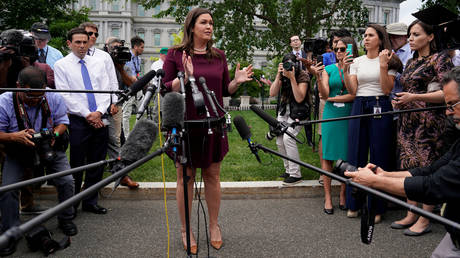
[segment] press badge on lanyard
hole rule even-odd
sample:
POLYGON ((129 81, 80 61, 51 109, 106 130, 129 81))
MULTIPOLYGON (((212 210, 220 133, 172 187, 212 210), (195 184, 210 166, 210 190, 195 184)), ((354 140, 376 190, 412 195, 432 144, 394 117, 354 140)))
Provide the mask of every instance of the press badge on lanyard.
MULTIPOLYGON (((381 106, 379 104, 379 98, 380 97, 376 96, 376 104, 373 108, 373 114, 380 114, 382 113, 381 106)), ((374 116, 374 118, 381 118, 381 116, 374 116)))
POLYGON ((340 108, 345 107, 345 103, 335 102, 334 102, 333 106, 338 107, 336 108, 340 108))

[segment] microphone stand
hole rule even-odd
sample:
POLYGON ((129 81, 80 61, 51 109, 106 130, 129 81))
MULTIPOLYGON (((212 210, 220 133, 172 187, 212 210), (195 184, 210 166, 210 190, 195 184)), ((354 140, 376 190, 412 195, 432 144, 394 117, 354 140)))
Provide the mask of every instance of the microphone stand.
POLYGON ((152 153, 113 174, 102 180, 76 195, 53 207, 45 211, 41 214, 18 226, 11 227, 0 236, 0 248, 6 247, 10 241, 16 241, 20 239, 23 234, 31 230, 37 226, 45 222, 58 214, 63 210, 71 206, 85 198, 93 194, 103 187, 123 176, 127 174, 131 171, 166 151, 171 146, 167 145, 152 153))
POLYGON ((111 159, 107 160, 103 160, 93 163, 59 172, 44 176, 22 181, 16 183, 3 186, 0 187, 0 194, 12 190, 21 188, 25 186, 41 182, 60 177, 75 173, 80 171, 97 167, 116 161, 116 159, 111 159))
MULTIPOLYGON (((137 112, 137 116, 136 118, 137 122, 143 115, 146 109, 148 109, 149 104, 152 98, 155 94, 154 94, 156 91, 158 87, 157 86, 155 83, 153 83, 149 85, 144 96, 142 103, 137 112)), ((158 79, 154 79, 154 81, 156 80, 158 79)))
MULTIPOLYGON (((188 182, 190 178, 187 174, 187 154, 185 146, 185 139, 186 133, 183 127, 179 136, 180 140, 180 144, 182 147, 182 155, 179 157, 182 168, 183 180, 184 205, 185 211, 185 223, 186 237, 187 253, 187 257, 192 257, 191 250, 190 220, 189 208, 188 197, 188 182)), ((184 73, 180 70, 177 75, 179 79, 180 83, 180 90, 182 95, 184 99, 184 105, 186 108, 186 96, 184 78, 184 73)), ((186 109, 185 107, 184 116, 186 116, 186 109)))
POLYGON ((333 173, 316 167, 310 164, 297 160, 268 148, 260 144, 254 143, 251 147, 262 150, 271 154, 273 154, 282 158, 288 160, 319 173, 341 182, 359 189, 377 196, 390 202, 394 203, 407 209, 412 212, 440 223, 454 228, 460 231, 460 224, 456 222, 447 219, 443 217, 430 212, 428 212, 414 205, 409 204, 405 202, 386 193, 380 191, 360 184, 355 182, 348 178, 342 177, 333 173))
POLYGON ((376 114, 365 114, 349 116, 340 117, 328 119, 318 120, 312 120, 308 121, 296 122, 292 123, 291 126, 300 125, 305 125, 319 123, 330 122, 334 121, 347 120, 361 118, 376 117, 384 115, 390 115, 403 113, 418 112, 436 110, 446 109, 448 106, 434 106, 432 107, 420 108, 410 109, 391 111, 384 112, 376 114))

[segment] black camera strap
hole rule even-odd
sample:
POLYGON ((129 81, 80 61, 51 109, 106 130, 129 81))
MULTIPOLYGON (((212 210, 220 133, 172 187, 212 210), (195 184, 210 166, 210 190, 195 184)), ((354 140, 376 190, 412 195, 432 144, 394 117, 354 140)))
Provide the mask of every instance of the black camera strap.
MULTIPOLYGON (((18 125, 19 131, 26 129, 34 129, 34 124, 36 123, 31 123, 25 108, 24 103, 19 97, 16 91, 13 94, 13 104, 18 125)), ((46 96, 44 96, 42 102, 41 100, 40 108, 37 109, 35 116, 36 119, 41 108, 42 112, 42 117, 41 128, 46 128, 47 122, 49 119, 51 126, 53 123, 51 116, 51 112, 46 96)))

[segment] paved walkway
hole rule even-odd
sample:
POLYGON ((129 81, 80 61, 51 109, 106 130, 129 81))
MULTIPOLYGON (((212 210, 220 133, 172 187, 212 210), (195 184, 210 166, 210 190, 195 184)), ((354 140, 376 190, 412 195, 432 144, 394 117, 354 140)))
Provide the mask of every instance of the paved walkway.
MULTIPOLYGON (((347 218, 346 213, 337 208, 338 200, 334 198, 335 210, 334 215, 327 215, 322 212, 323 198, 319 197, 309 198, 223 200, 221 206, 220 224, 222 229, 224 245, 220 251, 210 250, 210 255, 214 257, 382 257, 428 257, 446 232, 440 224, 433 224, 433 232, 422 237, 414 238, 404 236, 400 230, 392 230, 389 226, 391 222, 405 214, 401 209, 387 212, 382 223, 376 226, 373 243, 369 245, 361 244, 359 235, 360 220, 347 218)), ((167 234, 163 200, 138 200, 104 199, 99 203, 110 210, 107 215, 96 215, 79 211, 75 222, 78 226, 79 234, 72 238, 71 246, 56 253, 56 257, 167 257, 167 234)), ((176 201, 167 201, 171 236, 170 257, 186 257, 181 243, 176 201)), ((38 253, 31 253, 26 246, 25 241, 21 240, 14 257, 43 257, 38 253)), ((203 217, 201 216, 199 257, 207 257, 206 237, 204 233, 203 217)), ((63 235, 57 228, 57 220, 53 218, 46 225, 54 234, 54 238, 61 239, 63 235)), ((197 237, 197 201, 193 202, 192 227, 197 237)), ((55 201, 43 200, 41 202, 51 206, 55 201)))

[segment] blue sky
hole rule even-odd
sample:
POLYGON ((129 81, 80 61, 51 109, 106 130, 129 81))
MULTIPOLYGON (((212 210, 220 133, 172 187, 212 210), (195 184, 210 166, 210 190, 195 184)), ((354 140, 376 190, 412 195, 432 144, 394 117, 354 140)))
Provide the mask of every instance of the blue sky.
POLYGON ((421 0, 406 0, 400 4, 400 7, 399 22, 403 22, 409 25, 412 21, 416 19, 415 17, 410 14, 414 13, 418 11, 418 10, 421 6, 422 5, 421 0))

